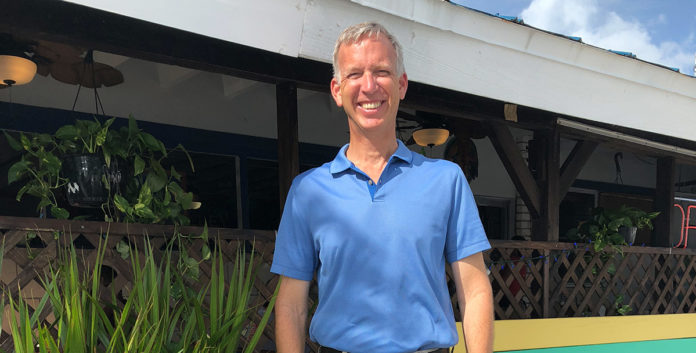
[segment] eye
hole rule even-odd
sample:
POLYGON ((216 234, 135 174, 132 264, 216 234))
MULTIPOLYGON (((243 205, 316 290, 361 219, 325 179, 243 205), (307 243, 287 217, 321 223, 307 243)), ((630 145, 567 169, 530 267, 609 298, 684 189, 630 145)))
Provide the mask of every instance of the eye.
POLYGON ((375 72, 376 77, 377 76, 382 77, 390 76, 391 72, 388 70, 379 70, 375 72))
POLYGON ((360 77, 361 75, 361 73, 359 72, 351 72, 345 77, 348 79, 356 79, 360 77))

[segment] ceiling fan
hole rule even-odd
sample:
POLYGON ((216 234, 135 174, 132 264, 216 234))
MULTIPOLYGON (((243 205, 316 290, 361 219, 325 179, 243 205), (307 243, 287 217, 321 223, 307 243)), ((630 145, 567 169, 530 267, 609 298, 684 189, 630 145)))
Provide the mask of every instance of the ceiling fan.
POLYGON ((30 40, 14 37, 8 34, 0 34, 0 52, 19 52, 23 54, 37 65, 37 73, 46 77, 50 76, 61 82, 74 85, 79 85, 89 88, 110 87, 124 82, 123 74, 118 69, 106 64, 94 61, 93 51, 70 45, 44 40, 30 40))

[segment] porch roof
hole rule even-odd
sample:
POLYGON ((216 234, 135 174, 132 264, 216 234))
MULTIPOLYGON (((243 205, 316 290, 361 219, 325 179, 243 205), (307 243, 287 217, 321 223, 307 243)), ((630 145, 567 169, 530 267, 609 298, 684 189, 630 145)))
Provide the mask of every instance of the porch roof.
POLYGON ((342 29, 351 24, 371 20, 380 21, 402 41, 406 68, 410 80, 431 85, 600 123, 624 127, 692 141, 696 141, 691 133, 696 126, 692 113, 696 110, 696 80, 692 77, 643 61, 624 56, 561 36, 439 0, 316 0, 225 2, 208 0, 176 4, 127 0, 116 2, 105 2, 97 0, 70 0, 76 3, 180 29, 289 56, 330 63, 334 40, 342 29))

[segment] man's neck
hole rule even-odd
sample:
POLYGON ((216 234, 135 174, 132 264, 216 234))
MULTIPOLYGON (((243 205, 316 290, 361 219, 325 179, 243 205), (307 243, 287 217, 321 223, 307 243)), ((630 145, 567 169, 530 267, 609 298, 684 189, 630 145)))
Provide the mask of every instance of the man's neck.
POLYGON ((398 146, 395 134, 378 138, 369 138, 363 135, 351 134, 349 146, 346 152, 346 157, 362 171, 368 175, 374 182, 378 182, 380 177, 390 158, 395 152, 398 146))

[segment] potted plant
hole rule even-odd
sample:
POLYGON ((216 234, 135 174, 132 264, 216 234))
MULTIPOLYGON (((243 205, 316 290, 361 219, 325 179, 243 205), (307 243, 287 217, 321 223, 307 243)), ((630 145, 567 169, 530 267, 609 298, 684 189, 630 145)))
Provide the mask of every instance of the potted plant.
MULTIPOLYGON (((53 135, 43 134, 34 136, 20 133, 19 141, 5 133, 10 146, 23 153, 21 160, 10 168, 8 178, 10 182, 26 181, 16 197, 19 202, 25 193, 40 198, 39 207, 47 207, 55 218, 69 218, 69 212, 59 205, 54 193, 65 187, 68 201, 74 206, 101 207, 106 221, 121 221, 143 223, 169 223, 186 225, 190 222, 182 212, 199 207, 200 203, 194 202, 192 193, 184 191, 180 184, 182 175, 173 167, 166 170, 162 165, 169 154, 163 143, 150 134, 139 129, 134 118, 130 117, 128 125, 116 130, 112 128, 114 117, 103 122, 96 120, 78 120, 73 124, 62 126, 53 135)), ((193 164, 184 147, 179 144, 176 148, 187 154, 192 172, 193 164)))
POLYGON ((582 222, 575 228, 569 230, 567 234, 569 239, 592 242, 596 252, 604 249, 608 246, 616 247, 620 245, 626 245, 632 243, 635 239, 635 233, 637 229, 648 228, 653 229, 652 220, 661 212, 646 212, 636 208, 623 205, 617 209, 607 209, 600 207, 594 208, 591 212, 591 218, 582 222))

